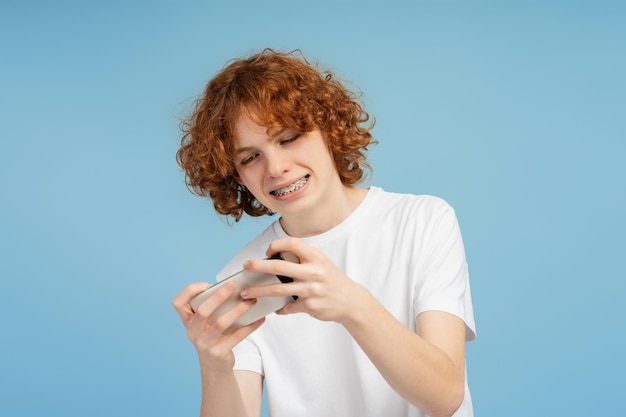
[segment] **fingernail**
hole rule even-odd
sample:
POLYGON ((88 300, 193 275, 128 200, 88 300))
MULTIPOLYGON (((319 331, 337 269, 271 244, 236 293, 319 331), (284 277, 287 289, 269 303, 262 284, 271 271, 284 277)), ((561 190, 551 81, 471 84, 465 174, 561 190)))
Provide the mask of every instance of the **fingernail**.
POLYGON ((245 262, 244 263, 242 268, 245 270, 248 270, 250 265, 250 263, 251 262, 247 261, 245 262))
POLYGON ((244 290, 241 291, 240 296, 245 299, 247 297, 251 294, 250 293, 249 291, 244 289, 244 290))
POLYGON ((225 284, 224 288, 229 292, 230 292, 234 291, 236 287, 235 283, 231 282, 229 282, 225 284))

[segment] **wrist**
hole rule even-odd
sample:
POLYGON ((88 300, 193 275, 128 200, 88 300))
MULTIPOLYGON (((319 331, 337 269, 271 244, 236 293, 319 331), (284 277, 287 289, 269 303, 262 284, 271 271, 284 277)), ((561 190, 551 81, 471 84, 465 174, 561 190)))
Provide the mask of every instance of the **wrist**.
POLYGON ((341 324, 351 333, 360 329, 365 329, 374 320, 382 306, 374 296, 365 288, 359 285, 359 289, 352 299, 356 302, 351 304, 340 324, 341 324))
POLYGON ((234 372, 234 358, 225 360, 224 361, 216 359, 215 357, 208 357, 204 355, 199 354, 198 357, 199 361, 200 369, 202 376, 207 378, 216 379, 222 378, 234 372))

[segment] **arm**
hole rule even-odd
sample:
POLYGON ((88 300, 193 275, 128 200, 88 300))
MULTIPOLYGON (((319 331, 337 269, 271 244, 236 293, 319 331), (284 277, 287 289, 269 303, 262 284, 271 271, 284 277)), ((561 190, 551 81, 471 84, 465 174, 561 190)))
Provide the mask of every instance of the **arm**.
POLYGON ((400 323, 372 297, 368 302, 365 296, 363 307, 346 320, 343 324, 390 385, 405 399, 432 416, 450 416, 457 410, 463 400, 465 387, 465 352, 464 345, 465 325, 461 319, 445 312, 431 311, 421 313, 417 318, 417 334, 400 323))
POLYGON ((201 417, 255 417, 260 415, 262 387, 262 377, 256 374, 233 371, 234 359, 232 348, 260 326, 263 319, 235 331, 227 336, 223 333, 232 323, 252 306, 254 302, 242 302, 209 325, 208 318, 217 307, 227 299, 230 294, 236 290, 234 283, 226 285, 202 303, 194 314, 189 304, 193 297, 207 288, 207 283, 196 283, 188 286, 174 298, 173 304, 187 331, 187 336, 195 347, 199 357, 202 385, 201 417))
POLYGON ((263 377, 255 372, 245 371, 235 371, 234 373, 241 391, 247 394, 243 398, 245 407, 249 416, 260 416, 262 404, 263 384, 263 377))
POLYGON ((465 325, 461 319, 443 312, 424 312, 417 317, 418 334, 407 328, 390 313, 363 287, 352 280, 336 268, 321 251, 306 245, 298 239, 288 238, 272 242, 267 254, 286 251, 294 253, 300 260, 300 264, 257 260, 248 262, 243 266, 247 269, 286 275, 296 278, 293 283, 245 289, 240 295, 245 298, 294 294, 299 296, 298 301, 290 303, 277 313, 282 314, 305 312, 318 319, 338 322, 345 327, 393 389, 410 402, 432 416, 451 415, 460 406, 464 393, 465 361, 464 357, 465 325))
POLYGON ((262 388, 263 380, 261 375, 252 372, 244 371, 232 371, 221 374, 213 373, 201 365, 202 387, 202 395, 200 417, 225 416, 236 416, 255 417, 260 416, 262 403, 262 388))

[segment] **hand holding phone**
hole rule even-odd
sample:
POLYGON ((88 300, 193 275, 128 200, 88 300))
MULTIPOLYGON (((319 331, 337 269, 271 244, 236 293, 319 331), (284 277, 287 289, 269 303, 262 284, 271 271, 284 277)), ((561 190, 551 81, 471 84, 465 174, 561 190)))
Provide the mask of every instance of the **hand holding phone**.
MULTIPOLYGON (((209 322, 211 322, 233 308, 235 305, 243 300, 239 294, 244 288, 282 283, 292 282, 293 278, 285 276, 258 272, 251 272, 242 270, 212 286, 201 293, 192 298, 189 304, 195 312, 198 306, 208 298, 223 285, 228 282, 234 282, 237 286, 237 290, 214 311, 209 318, 209 322)), ((238 328, 249 324, 283 307, 288 303, 293 301, 298 298, 295 296, 283 296, 279 297, 266 297, 258 298, 256 304, 233 323, 225 333, 230 333, 238 328)), ((296 256, 288 252, 283 252, 265 259, 272 259, 288 261, 298 263, 299 261, 296 256)))

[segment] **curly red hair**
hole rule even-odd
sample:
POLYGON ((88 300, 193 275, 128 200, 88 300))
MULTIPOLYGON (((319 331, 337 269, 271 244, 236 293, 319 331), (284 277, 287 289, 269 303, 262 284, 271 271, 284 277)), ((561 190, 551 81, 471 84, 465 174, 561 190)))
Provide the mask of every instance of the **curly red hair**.
POLYGON ((185 172, 187 185, 194 194, 212 199, 216 211, 221 214, 233 216, 236 222, 240 220, 244 212, 252 216, 270 215, 274 213, 263 205, 245 188, 236 181, 237 174, 233 160, 235 143, 234 125, 243 113, 254 118, 257 123, 270 129, 287 127, 306 132, 319 129, 325 137, 342 183, 349 185, 360 183, 365 177, 364 169, 372 171, 364 153, 370 144, 376 143, 370 132, 374 124, 360 104, 358 96, 344 87, 331 72, 318 70, 302 57, 267 49, 247 58, 235 60, 228 65, 209 82, 202 96, 197 99, 191 116, 181 124, 182 133, 181 146, 176 155, 177 162, 185 172))

